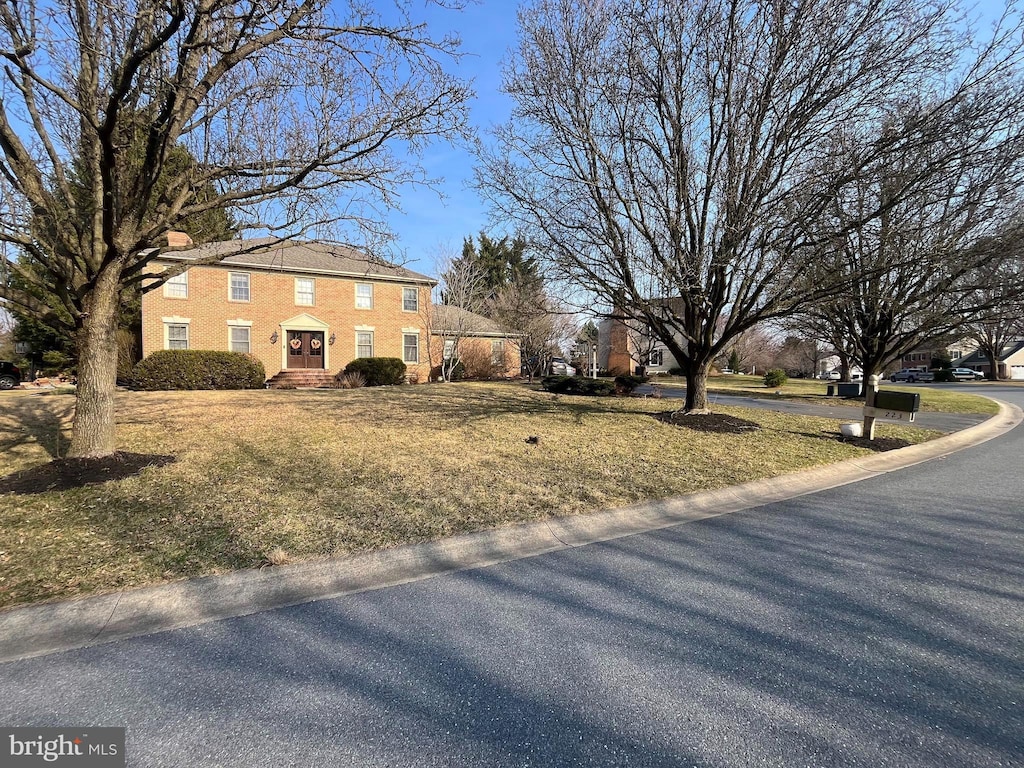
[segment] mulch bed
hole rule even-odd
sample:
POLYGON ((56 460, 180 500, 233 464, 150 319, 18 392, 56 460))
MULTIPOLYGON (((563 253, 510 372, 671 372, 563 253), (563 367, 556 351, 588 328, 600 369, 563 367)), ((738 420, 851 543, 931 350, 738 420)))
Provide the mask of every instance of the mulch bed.
POLYGON ((0 478, 0 493, 34 494, 52 491, 62 491, 127 478, 137 474, 143 469, 150 466, 162 466, 176 461, 174 456, 117 452, 109 456, 96 458, 72 458, 60 459, 0 478))
POLYGON ((657 413, 653 416, 660 421, 698 431, 711 433, 744 434, 762 429, 759 424, 733 416, 717 413, 704 414, 700 413, 692 413, 688 414, 677 411, 657 413))
POLYGON ((888 438, 876 437, 873 441, 863 437, 845 437, 840 433, 828 433, 841 442, 853 445, 857 447, 864 448, 878 452, 883 452, 907 447, 914 444, 901 438, 888 438))

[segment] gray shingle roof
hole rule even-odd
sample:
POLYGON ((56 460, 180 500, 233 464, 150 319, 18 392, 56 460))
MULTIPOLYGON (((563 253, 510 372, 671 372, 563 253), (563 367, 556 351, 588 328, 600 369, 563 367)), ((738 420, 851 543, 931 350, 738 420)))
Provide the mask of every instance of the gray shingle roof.
MULTIPOLYGON (((969 367, 973 365, 988 364, 988 358, 980 351, 976 351, 958 361, 958 365, 969 367)), ((1017 340, 1003 347, 998 358, 999 361, 1003 361, 1024 348, 1024 340, 1017 340)))
POLYGON ((288 240, 284 241, 269 237, 243 240, 232 240, 205 244, 186 250, 164 250, 158 257, 162 260, 187 261, 201 261, 206 263, 317 274, 386 278, 403 281, 433 284, 437 282, 434 278, 373 258, 352 248, 324 243, 288 240))
POLYGON ((497 323, 487 318, 456 306, 450 305, 435 305, 431 308, 432 313, 431 324, 437 333, 460 333, 466 335, 489 336, 507 336, 512 335, 504 332, 497 323))

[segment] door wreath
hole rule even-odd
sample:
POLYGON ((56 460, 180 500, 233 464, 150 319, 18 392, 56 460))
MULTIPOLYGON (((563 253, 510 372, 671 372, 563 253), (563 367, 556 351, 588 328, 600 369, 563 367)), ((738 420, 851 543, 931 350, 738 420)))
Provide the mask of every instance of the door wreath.
POLYGON ((293 338, 289 343, 290 347, 294 350, 298 350, 302 347, 302 342, 300 338, 293 338))
POLYGON ((310 340, 310 345, 313 350, 317 350, 321 348, 322 342, 318 339, 315 338, 310 340))

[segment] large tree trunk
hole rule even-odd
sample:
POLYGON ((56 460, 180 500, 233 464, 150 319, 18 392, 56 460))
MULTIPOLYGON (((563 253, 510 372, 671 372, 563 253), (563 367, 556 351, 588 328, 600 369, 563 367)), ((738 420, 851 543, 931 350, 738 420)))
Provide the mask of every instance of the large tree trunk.
POLYGON ((687 363, 685 368, 686 386, 686 395, 684 409, 684 413, 709 413, 707 393, 707 378, 710 365, 709 361, 687 363))
POLYGON ((115 396, 118 353, 116 333, 119 301, 118 277, 112 268, 100 277, 86 305, 88 312, 83 316, 78 333, 78 371, 77 398, 72 439, 68 453, 68 457, 97 457, 111 455, 116 449, 114 400, 115 396))
POLYGON ((990 348, 985 349, 985 354, 990 366, 990 370, 987 375, 986 378, 993 381, 1000 380, 997 356, 994 350, 990 348))

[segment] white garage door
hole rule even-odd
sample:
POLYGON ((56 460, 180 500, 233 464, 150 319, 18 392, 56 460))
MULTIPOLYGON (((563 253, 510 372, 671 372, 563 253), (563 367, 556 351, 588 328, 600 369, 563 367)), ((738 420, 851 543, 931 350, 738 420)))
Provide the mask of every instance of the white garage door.
POLYGON ((1011 368, 1011 379, 1016 380, 1024 380, 1024 365, 1012 365, 1011 368))

